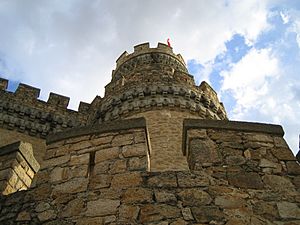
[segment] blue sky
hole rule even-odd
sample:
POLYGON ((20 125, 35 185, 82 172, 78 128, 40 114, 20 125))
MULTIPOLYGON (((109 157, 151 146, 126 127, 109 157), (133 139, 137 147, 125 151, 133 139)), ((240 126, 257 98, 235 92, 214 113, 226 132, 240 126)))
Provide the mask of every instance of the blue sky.
POLYGON ((20 81, 24 83, 41 88, 41 99, 47 100, 50 91, 69 96, 71 100, 69 107, 76 110, 80 101, 91 102, 96 95, 103 96, 105 85, 110 81, 111 73, 115 66, 115 61, 124 50, 131 52, 136 44, 148 42, 154 47, 159 42, 166 42, 168 36, 171 40, 174 52, 182 54, 187 63, 189 71, 195 78, 197 85, 203 80, 209 82, 225 105, 230 119, 237 120, 281 124, 286 132, 285 137, 294 153, 298 152, 298 136, 300 132, 300 82, 299 78, 300 64, 300 0, 209 0, 166 0, 162 1, 154 0, 143 1, 133 0, 126 4, 121 0, 92 0, 88 2, 81 0, 56 0, 46 1, 30 0, 26 1, 16 0, 0 0, 0 76, 11 81, 9 87, 12 91, 20 81))

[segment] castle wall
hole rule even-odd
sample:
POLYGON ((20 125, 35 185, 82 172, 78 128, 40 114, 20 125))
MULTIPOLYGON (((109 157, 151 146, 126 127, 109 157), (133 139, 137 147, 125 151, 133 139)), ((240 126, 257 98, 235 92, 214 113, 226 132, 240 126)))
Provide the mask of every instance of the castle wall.
POLYGON ((39 168, 39 164, 35 159, 33 155, 32 145, 28 143, 22 142, 17 142, 0 148, 0 194, 7 195, 21 190, 25 190, 29 188, 35 174, 39 168))
POLYGON ((1 204, 0 224, 63 224, 67 225, 100 224, 140 224, 151 225, 157 224, 180 225, 203 224, 223 224, 232 225, 253 224, 262 225, 269 224, 284 225, 299 224, 300 218, 299 167, 282 137, 283 133, 281 126, 224 121, 190 120, 184 121, 183 137, 184 149, 192 171, 179 171, 149 172, 147 159, 149 151, 145 120, 131 118, 130 123, 123 121, 75 130, 64 137, 59 134, 48 139, 47 158, 38 174, 34 188, 25 192, 18 192, 7 197, 0 197, 1 204))
POLYGON ((183 120, 186 118, 199 118, 199 115, 194 115, 188 112, 184 111, 175 111, 164 109, 159 110, 154 110, 146 112, 141 113, 137 113, 134 117, 145 117, 147 125, 147 128, 149 135, 151 149, 150 154, 150 160, 151 168, 150 166, 152 172, 173 171, 180 171, 189 170, 186 158, 183 154, 182 144, 183 124, 183 120))

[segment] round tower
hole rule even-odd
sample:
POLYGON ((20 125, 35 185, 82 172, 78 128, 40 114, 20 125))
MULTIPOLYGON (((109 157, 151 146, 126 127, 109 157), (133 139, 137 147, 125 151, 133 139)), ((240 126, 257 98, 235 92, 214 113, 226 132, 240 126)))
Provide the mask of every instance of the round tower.
POLYGON ((94 106, 95 114, 91 119, 93 123, 97 123, 135 117, 145 117, 146 119, 151 148, 150 156, 151 170, 154 171, 173 170, 172 165, 184 170, 188 168, 186 159, 182 152, 182 132, 183 120, 186 118, 195 118, 219 120, 227 120, 225 109, 219 101, 216 93, 206 82, 202 82, 200 86, 196 86, 193 77, 189 74, 184 61, 180 54, 174 54, 172 48, 159 42, 157 48, 150 48, 149 43, 144 43, 134 47, 134 52, 129 54, 125 51, 116 61, 116 67, 112 74, 112 80, 105 88, 105 96, 94 106))

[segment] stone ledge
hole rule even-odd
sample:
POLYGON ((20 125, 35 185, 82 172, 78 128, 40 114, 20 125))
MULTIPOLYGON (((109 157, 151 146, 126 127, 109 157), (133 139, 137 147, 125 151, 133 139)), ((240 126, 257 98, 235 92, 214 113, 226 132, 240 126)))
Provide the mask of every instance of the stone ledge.
POLYGON ((88 126, 70 129, 65 131, 50 135, 47 137, 46 142, 48 144, 67 139, 87 135, 96 134, 102 133, 119 131, 123 130, 139 128, 145 128, 146 130, 146 122, 145 118, 134 118, 136 119, 119 120, 111 122, 106 122, 98 125, 88 126))
POLYGON ((10 154, 16 152, 20 152, 20 153, 24 158, 27 162, 30 167, 32 168, 35 173, 39 170, 40 167, 38 162, 36 160, 33 155, 32 145, 29 143, 28 143, 20 141, 14 143, 1 147, 0 148, 0 156, 10 154))
POLYGON ((186 151, 186 141, 187 131, 190 129, 207 129, 226 130, 230 130, 244 132, 255 132, 271 134, 283 137, 284 133, 282 126, 278 125, 270 124, 259 123, 249 122, 234 121, 222 120, 216 120, 196 119, 185 119, 183 123, 183 141, 182 145, 183 153, 187 152, 186 151))
POLYGON ((224 120, 220 121, 211 120, 191 119, 185 119, 184 122, 184 132, 185 132, 189 129, 194 129, 198 128, 205 129, 220 129, 231 130, 247 132, 258 132, 272 134, 277 135, 282 137, 284 134, 283 128, 279 125, 270 124, 258 123, 251 122, 231 121, 224 120))

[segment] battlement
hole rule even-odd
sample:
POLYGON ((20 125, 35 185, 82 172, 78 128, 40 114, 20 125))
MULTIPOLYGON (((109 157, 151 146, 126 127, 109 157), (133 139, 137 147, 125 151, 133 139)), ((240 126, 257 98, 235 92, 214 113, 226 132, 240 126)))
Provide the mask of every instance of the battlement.
POLYGON ((40 95, 40 89, 23 83, 20 83, 17 88, 15 92, 11 92, 7 90, 9 82, 9 80, 0 77, 0 90, 2 93, 0 92, 0 101, 3 100, 7 99, 24 102, 28 102, 32 103, 34 102, 38 105, 42 105, 44 109, 45 106, 52 109, 57 109, 66 110, 71 112, 86 113, 88 110, 90 105, 89 103, 81 102, 80 103, 77 111, 67 109, 70 99, 69 97, 65 96, 55 93, 51 92, 49 95, 47 102, 46 102, 42 100, 38 99, 40 95), (4 95, 3 97, 1 96, 4 95))
POLYGON ((40 89, 26 84, 20 83, 14 93, 7 90, 9 80, 0 78, 0 127, 9 130, 16 131, 40 138, 45 138, 48 134, 74 127, 82 126, 86 124, 89 110, 91 105, 81 101, 77 112, 67 108, 69 103, 70 98, 51 92, 47 101, 45 101, 38 99, 40 93, 40 89))
POLYGON ((183 67, 187 67, 183 58, 180 54, 174 54, 172 48, 167 45, 159 42, 156 48, 151 48, 148 42, 146 43, 144 43, 134 46, 134 52, 130 54, 126 51, 122 53, 116 61, 116 68, 113 72, 113 75, 118 71, 119 67, 127 61, 132 59, 138 56, 146 54, 155 53, 162 54, 170 56, 181 63, 183 67))

